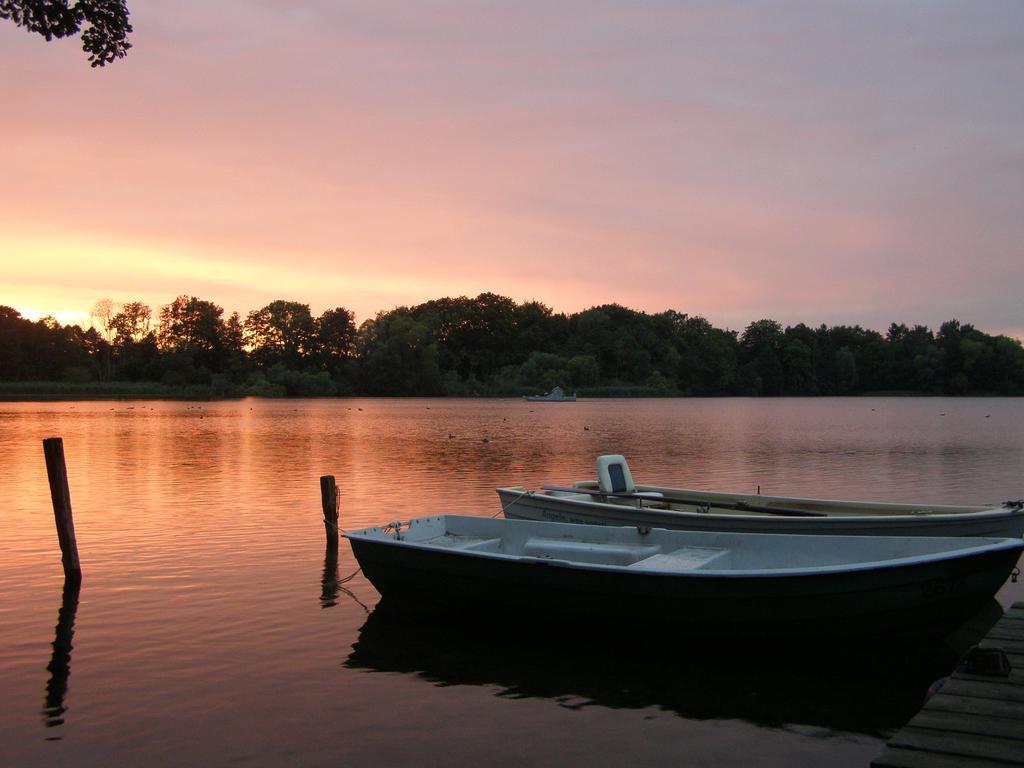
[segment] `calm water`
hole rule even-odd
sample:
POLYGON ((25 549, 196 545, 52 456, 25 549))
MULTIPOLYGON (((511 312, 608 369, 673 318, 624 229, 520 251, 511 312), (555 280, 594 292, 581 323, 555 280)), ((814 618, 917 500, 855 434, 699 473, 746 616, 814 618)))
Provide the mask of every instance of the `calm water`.
MULTIPOLYGON (((648 639, 632 642, 542 626, 525 632, 491 628, 429 626, 391 615, 362 576, 337 586, 356 566, 344 541, 336 569, 325 558, 317 477, 335 473, 342 489, 342 528, 438 512, 492 515, 499 511, 493 488, 502 484, 561 484, 592 475, 595 456, 607 452, 626 453, 636 479, 696 487, 802 495, 945 502, 995 502, 1024 496, 1024 399, 848 399, 581 401, 575 404, 532 404, 510 400, 325 400, 317 401, 0 403, 0 765, 249 765, 596 764, 750 765, 754 753, 763 765, 865 765, 919 705, 928 682, 950 671, 956 653, 947 647, 843 659, 799 649, 782 657, 753 647, 724 653, 648 639), (40 441, 51 434, 64 437, 84 580, 79 599, 62 599, 62 575, 40 441)), ((1024 584, 1008 585, 997 596, 1003 605, 1024 598, 1024 584)), ((951 645, 970 641, 966 630, 951 645)))

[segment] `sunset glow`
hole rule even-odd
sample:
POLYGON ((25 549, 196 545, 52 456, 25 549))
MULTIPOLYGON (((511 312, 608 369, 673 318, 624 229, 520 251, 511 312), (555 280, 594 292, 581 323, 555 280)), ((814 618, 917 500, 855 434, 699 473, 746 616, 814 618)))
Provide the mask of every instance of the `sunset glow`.
POLYGON ((872 5, 787 3, 731 9, 715 4, 482 4, 457 0, 412 7, 312 2, 301 5, 131 1, 134 46, 126 59, 92 71, 74 40, 48 43, 7 23, 0 25, 5 70, 0 149, 0 301, 33 316, 83 319, 99 297, 161 305, 186 292, 243 313, 281 297, 310 304, 315 312, 344 305, 361 320, 397 305, 489 291, 571 312, 610 301, 650 312, 673 308, 736 329, 765 316, 787 323, 850 323, 883 330, 892 320, 932 326, 954 316, 989 331, 1024 336, 1018 291, 1024 275, 1024 164, 1023 125, 1024 9, 1016 4, 872 5))

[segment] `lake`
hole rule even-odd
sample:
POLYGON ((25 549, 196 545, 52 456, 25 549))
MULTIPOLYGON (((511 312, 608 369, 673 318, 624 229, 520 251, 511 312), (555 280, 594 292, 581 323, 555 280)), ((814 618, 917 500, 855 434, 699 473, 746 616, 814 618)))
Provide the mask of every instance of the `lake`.
MULTIPOLYGON (((934 648, 839 657, 825 649, 798 649, 778 657, 753 646, 727 652, 664 641, 621 642, 570 628, 448 627, 375 609, 379 596, 360 574, 343 539, 337 568, 325 555, 318 477, 333 473, 340 487, 342 529, 435 513, 499 515, 495 486, 560 484, 594 476, 594 458, 601 453, 624 453, 638 482, 771 494, 957 503, 999 502, 1024 496, 1024 400, 992 398, 598 400, 544 404, 517 400, 377 399, 0 403, 0 765, 420 765, 425 763, 507 765, 662 765, 718 766, 797 765, 865 766, 920 705, 929 683, 950 672, 970 628, 934 648), (51 435, 63 436, 84 578, 78 599, 66 598, 40 440, 51 435)), ((1006 584, 997 597, 1002 606, 1024 599, 1024 584, 1006 584)))

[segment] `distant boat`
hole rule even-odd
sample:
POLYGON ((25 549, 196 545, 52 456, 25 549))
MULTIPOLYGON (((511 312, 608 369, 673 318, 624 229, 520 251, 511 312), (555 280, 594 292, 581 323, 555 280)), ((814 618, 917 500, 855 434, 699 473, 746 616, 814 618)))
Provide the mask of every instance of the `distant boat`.
POLYGON ((597 457, 597 480, 577 481, 570 487, 544 486, 536 492, 519 486, 496 489, 506 518, 606 525, 641 525, 668 529, 764 533, 856 535, 1021 537, 1024 533, 1024 501, 1009 501, 1000 506, 961 506, 816 499, 717 492, 650 485, 635 485, 624 456, 608 455, 597 457))
POLYGON ((449 515, 428 517, 344 533, 364 574, 383 596, 408 607, 496 617, 500 621, 544 621, 555 617, 590 620, 613 627, 657 624, 702 637, 817 639, 880 638, 926 639, 943 637, 978 612, 1005 582, 1024 547, 1021 539, 819 536, 810 541, 805 536, 700 532, 551 523, 449 515))
POLYGON ((560 387, 556 387, 545 395, 524 395, 525 400, 533 402, 575 402, 577 398, 575 392, 571 395, 566 395, 560 387))

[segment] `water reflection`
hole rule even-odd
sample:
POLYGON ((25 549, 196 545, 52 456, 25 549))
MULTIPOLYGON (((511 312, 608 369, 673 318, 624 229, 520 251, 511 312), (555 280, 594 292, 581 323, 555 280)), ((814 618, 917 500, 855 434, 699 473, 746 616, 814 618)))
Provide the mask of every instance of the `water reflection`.
MULTIPOLYGON (((636 478, 668 485, 808 496, 963 503, 1019 497, 1024 451, 1024 402, 1020 398, 939 400, 934 398, 598 400, 535 410, 521 400, 293 400, 289 401, 0 403, 0 505, 5 527, 0 556, 0 702, 21 702, 0 714, 0 764, 23 765, 70 762, 49 747, 82 743, 76 763, 100 763, 112 753, 137 764, 154 754, 181 754, 180 763, 201 764, 211 754, 270 765, 286 750, 302 765, 331 762, 319 749, 338 734, 321 726, 325 700, 338 707, 368 755, 390 738, 374 735, 380 711, 429 716, 433 740, 421 756, 430 760, 457 742, 487 756, 521 712, 539 727, 570 725, 570 733, 550 737, 551 762, 571 762, 581 744, 636 743, 632 729, 648 712, 596 707, 567 725, 560 705, 665 706, 666 737, 699 732, 708 741, 687 743, 699 762, 738 766, 750 761, 747 725, 696 728, 673 713, 841 723, 860 717, 864 729, 898 720, 905 707, 889 702, 891 686, 903 702, 952 668, 887 674, 833 669, 819 684, 798 658, 787 666, 717 653, 702 672, 703 656, 662 639, 577 643, 538 632, 522 641, 506 640, 507 629, 450 638, 448 630, 378 630, 375 614, 350 661, 355 668, 405 670, 407 674, 375 675, 335 668, 368 615, 345 588, 372 606, 378 598, 362 578, 344 581, 356 567, 346 551, 316 561, 322 541, 318 477, 329 471, 343 482, 343 529, 436 513, 500 515, 496 485, 566 484, 592 476, 599 453, 625 453, 636 478), (80 688, 68 689, 73 625, 77 687, 85 655, 70 589, 54 640, 53 607, 60 600, 38 560, 54 549, 54 531, 38 438, 59 433, 75 457, 69 470, 89 564, 89 679, 86 713, 80 688), (217 728, 197 741, 196 723, 216 711, 217 728), (82 726, 82 737, 51 744, 40 738, 82 726), (479 707, 476 730, 466 728, 465 707, 479 707), (537 697, 523 707, 493 693, 537 697), (333 659, 322 650, 333 641, 343 650, 333 659), (439 686, 464 682, 463 695, 439 686), (338 684, 359 694, 338 698, 338 684), (410 686, 423 698, 406 701, 410 686), (607 731, 619 719, 624 732, 607 731)), ((851 764, 837 755, 859 755, 845 740, 825 738, 804 764, 851 764)), ((1024 584, 1008 584, 999 595, 1005 605, 1024 599, 1024 584)), ((778 742, 801 750, 803 738, 778 742)))
POLYGON ((623 632, 612 635, 549 625, 526 628, 463 622, 437 624, 436 617, 409 614, 382 600, 368 617, 344 665, 350 668, 413 674, 438 686, 463 685, 498 686, 497 697, 547 698, 564 707, 659 708, 692 719, 741 719, 768 726, 803 724, 881 737, 902 726, 920 707, 930 683, 950 673, 965 650, 980 639, 1003 612, 994 599, 974 620, 941 643, 915 648, 824 648, 789 646, 764 647, 738 642, 729 647, 698 645, 662 635, 623 632))
POLYGON ((81 583, 78 579, 66 579, 63 587, 61 608, 59 609, 51 660, 47 667, 50 674, 46 687, 45 705, 42 711, 45 727, 50 728, 63 725, 66 710, 65 701, 70 673, 70 663, 75 620, 78 607, 81 583))
POLYGON ((320 602, 321 608, 328 608, 336 605, 339 591, 338 576, 338 544, 336 539, 333 543, 329 541, 326 548, 323 571, 321 582, 321 589, 320 602))
POLYGON ((331 608, 338 604, 339 595, 344 595, 348 598, 364 612, 369 614, 370 610, 355 594, 344 586, 358 575, 360 571, 358 570, 340 579, 338 573, 338 542, 334 541, 327 544, 321 583, 320 604, 322 608, 331 608))

